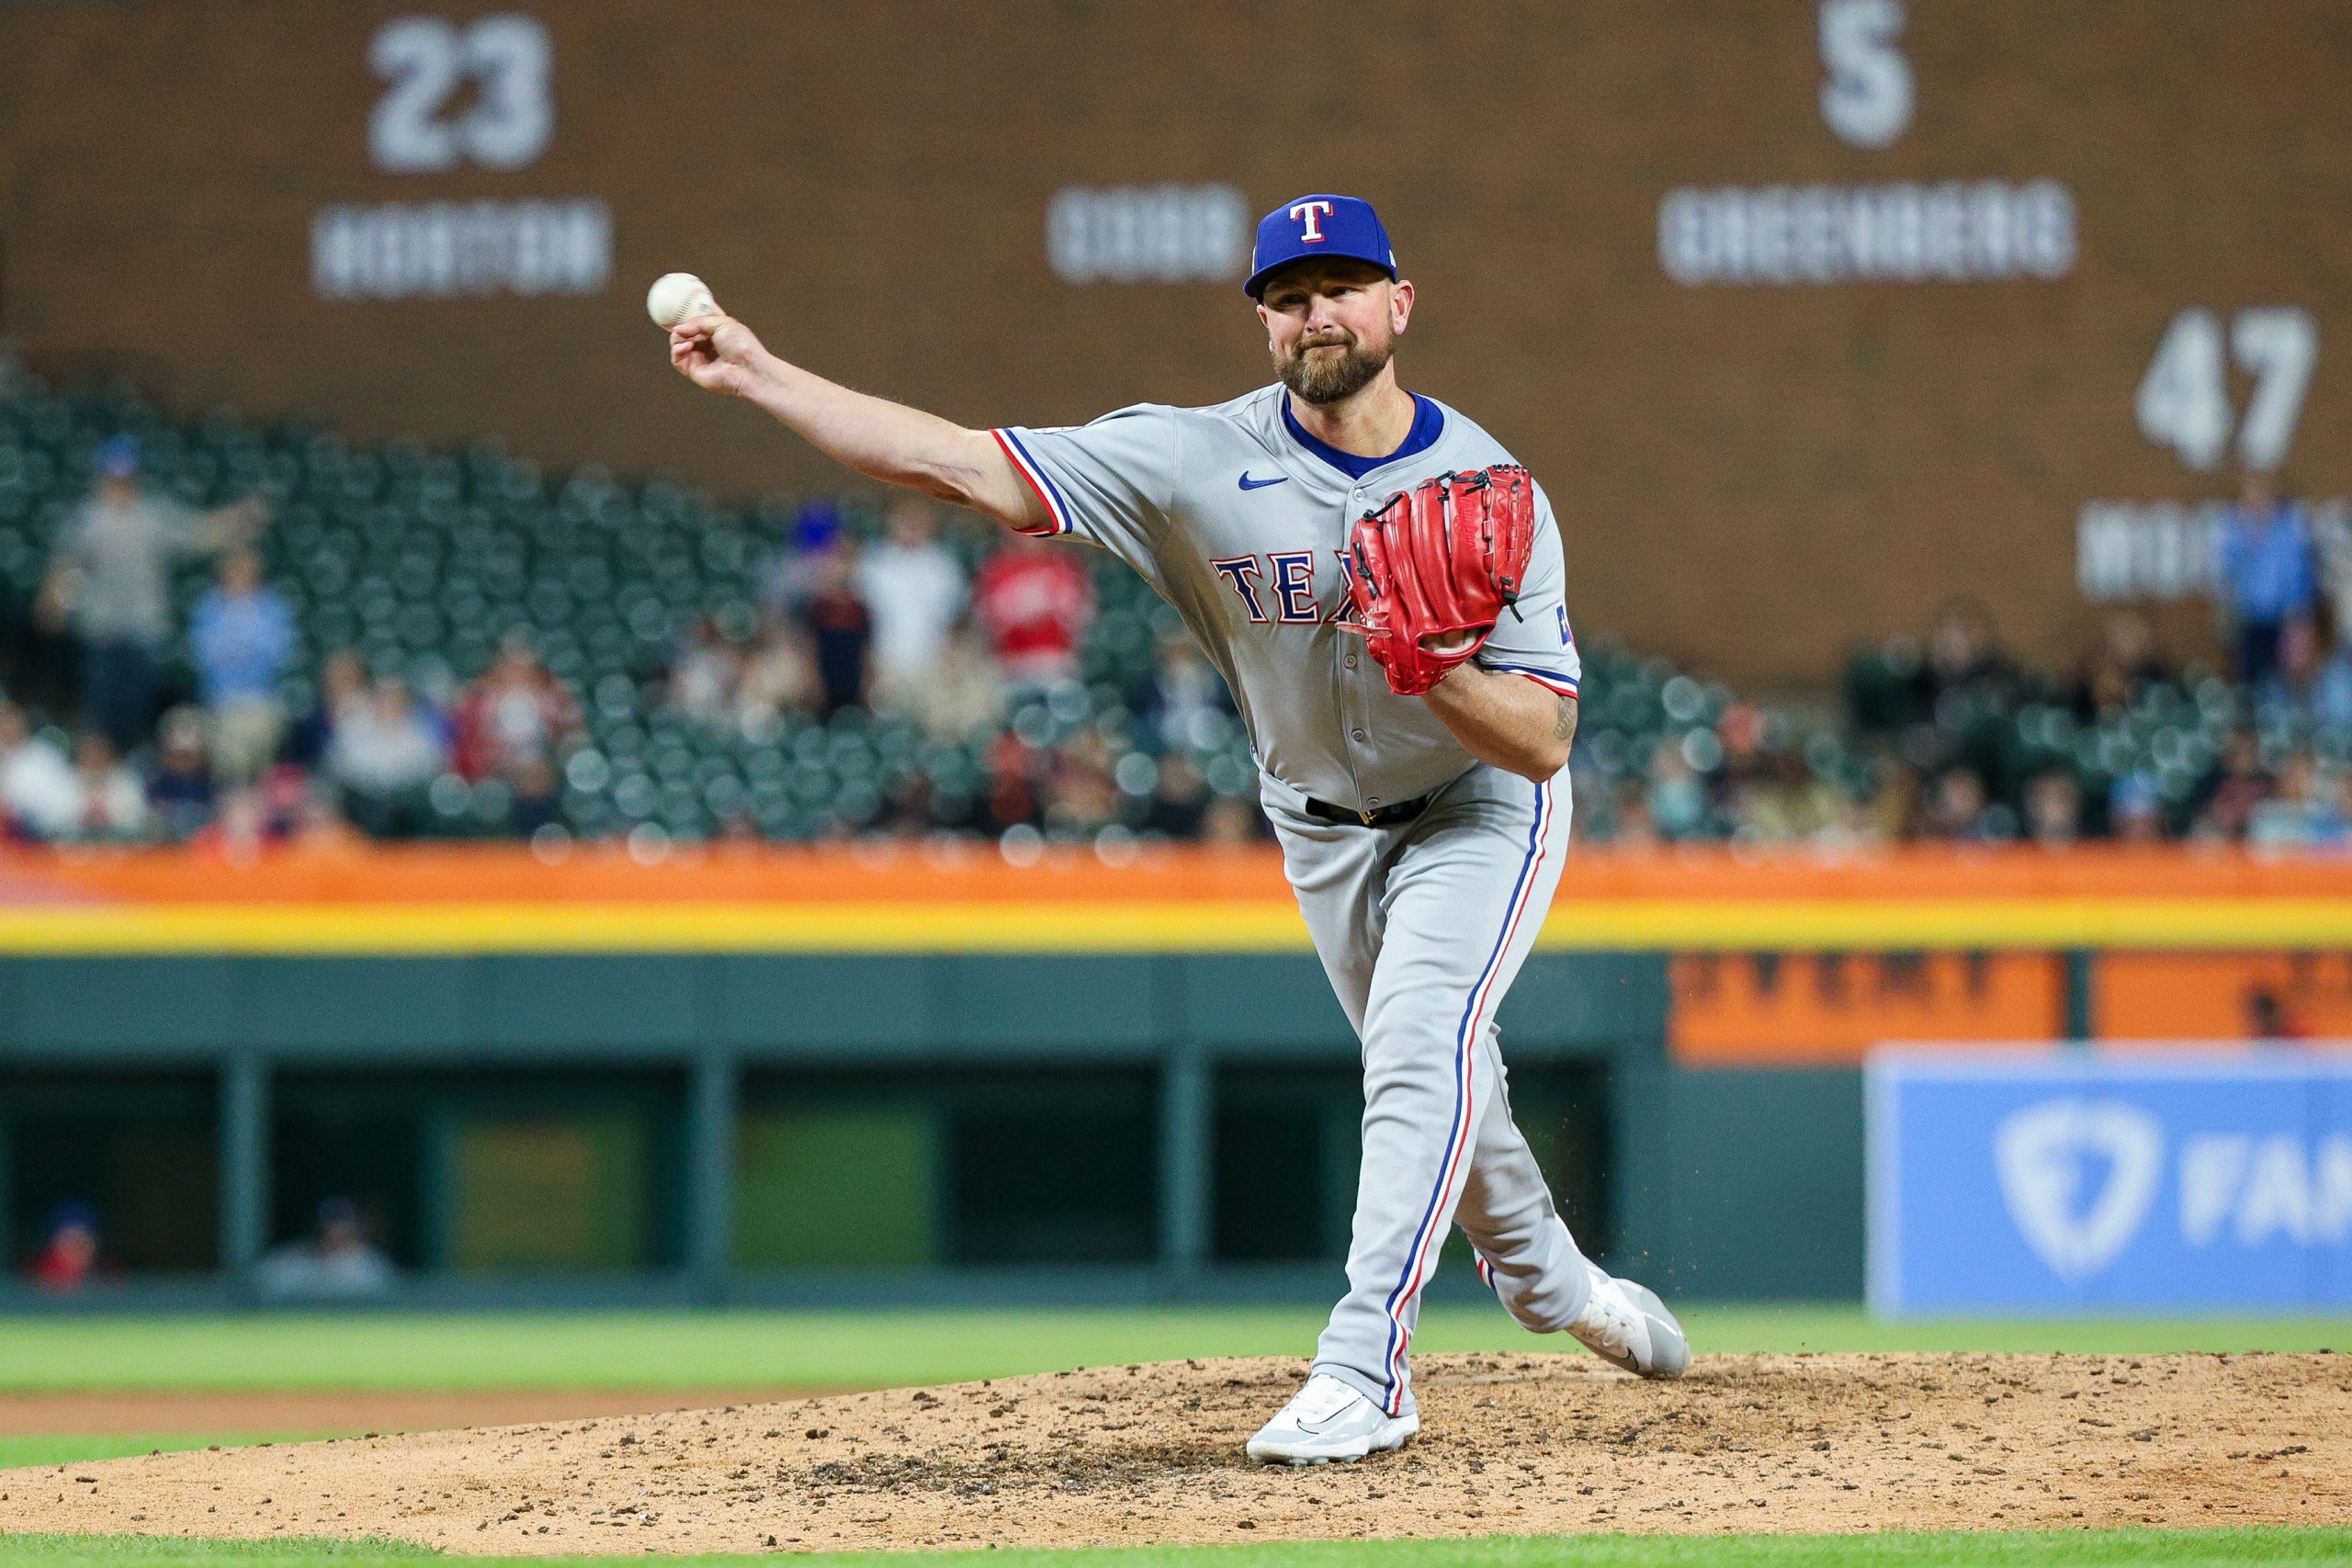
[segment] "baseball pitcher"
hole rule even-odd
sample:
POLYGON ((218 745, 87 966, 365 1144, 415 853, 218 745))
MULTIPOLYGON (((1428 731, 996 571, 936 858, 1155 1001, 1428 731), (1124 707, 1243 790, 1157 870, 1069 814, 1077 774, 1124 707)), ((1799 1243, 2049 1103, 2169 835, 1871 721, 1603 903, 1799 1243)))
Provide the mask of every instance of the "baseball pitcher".
POLYGON ((1656 1293, 1590 1264, 1568 1232, 1510 1110, 1494 1014, 1544 923, 1567 843, 1579 660, 1565 606, 1563 546, 1546 497, 1497 441, 1456 410, 1399 386, 1393 355, 1416 304, 1378 216, 1363 199, 1322 193, 1283 204, 1259 224, 1248 290, 1266 332, 1277 383, 1211 408, 1135 405, 1080 427, 971 429, 839 386, 775 356, 741 323, 713 309, 672 327, 672 363, 700 387, 749 399, 829 457, 864 474, 976 509, 1024 534, 1073 536, 1114 553, 1168 600, 1231 687, 1261 770, 1261 796, 1321 962, 1362 1043, 1365 1105, 1346 1293, 1332 1312, 1305 1387, 1247 1446, 1254 1460, 1312 1464, 1398 1448, 1419 1429, 1407 1361, 1422 1292, 1452 1224, 1467 1234, 1480 1274, 1528 1329, 1566 1332, 1629 1372, 1671 1378, 1688 1367, 1688 1339, 1656 1293))

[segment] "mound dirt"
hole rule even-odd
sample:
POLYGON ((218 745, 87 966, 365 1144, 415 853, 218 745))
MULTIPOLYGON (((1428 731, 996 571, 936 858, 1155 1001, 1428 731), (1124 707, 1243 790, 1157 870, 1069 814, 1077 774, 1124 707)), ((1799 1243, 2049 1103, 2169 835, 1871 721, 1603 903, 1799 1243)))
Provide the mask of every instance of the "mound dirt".
POLYGON ((1423 1435, 1405 1450, 1352 1466, 1296 1471, 1250 1466, 1240 1445, 1299 1385, 1303 1362, 1268 1359, 1173 1363, 713 1409, 163 1456, 0 1472, 0 1529, 204 1536, 388 1536, 469 1553, 873 1549, 995 1543, 1041 1546, 1606 1531, 1709 1533, 2352 1522, 2352 1356, 1978 1357, 1864 1355, 1700 1359, 1686 1381, 1644 1384, 1580 1354, 1424 1357, 1417 1365, 1423 1435))

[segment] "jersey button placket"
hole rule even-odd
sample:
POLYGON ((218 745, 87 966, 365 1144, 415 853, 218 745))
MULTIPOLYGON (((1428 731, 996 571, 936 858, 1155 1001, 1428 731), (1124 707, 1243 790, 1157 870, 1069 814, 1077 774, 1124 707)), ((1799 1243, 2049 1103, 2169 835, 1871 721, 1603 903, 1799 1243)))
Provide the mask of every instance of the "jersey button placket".
MULTIPOLYGON (((1351 491, 1351 514, 1361 512, 1364 491, 1360 489, 1351 491)), ((1358 655, 1351 651, 1345 655, 1343 662, 1347 670, 1352 671, 1358 668, 1358 655)), ((1344 541, 1350 531, 1350 525, 1343 519, 1342 536, 1344 541)), ((1355 738, 1361 740, 1363 737, 1362 731, 1358 731, 1355 738)))

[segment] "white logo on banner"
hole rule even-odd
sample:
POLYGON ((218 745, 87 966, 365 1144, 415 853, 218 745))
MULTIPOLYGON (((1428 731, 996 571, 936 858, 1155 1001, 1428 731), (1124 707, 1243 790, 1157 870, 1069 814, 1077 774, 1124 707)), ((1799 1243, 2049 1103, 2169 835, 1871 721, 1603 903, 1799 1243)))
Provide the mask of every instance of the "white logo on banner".
POLYGON ((2299 1246, 2340 1245, 2352 1235, 2352 1136, 2334 1135, 2308 1150, 2292 1135, 2207 1134, 2188 1139, 2180 1159, 2181 1226, 2184 1238, 2196 1247, 2209 1247, 2217 1241, 2226 1222, 2238 1244, 2251 1247, 2281 1236, 2299 1246))
POLYGON ((2071 1281, 2095 1273, 2117 1258, 2145 1221, 2157 1190, 2165 1138, 2154 1117, 2126 1103, 2067 1099, 2040 1102, 2006 1117, 1995 1133, 1996 1165, 2004 1199, 2019 1231, 2054 1274, 2071 1281), (2094 1158, 2103 1158, 2110 1169, 2103 1189, 2092 1196, 2080 1191, 2094 1158))

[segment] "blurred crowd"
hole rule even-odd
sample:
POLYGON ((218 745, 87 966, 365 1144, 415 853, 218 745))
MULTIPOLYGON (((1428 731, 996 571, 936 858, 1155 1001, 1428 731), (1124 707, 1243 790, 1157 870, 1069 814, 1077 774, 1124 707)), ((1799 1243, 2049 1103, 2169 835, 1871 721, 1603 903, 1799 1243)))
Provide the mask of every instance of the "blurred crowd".
MULTIPOLYGON (((350 646, 322 651, 313 680, 297 676, 302 632, 293 605, 264 579, 268 509, 256 501, 200 512, 141 487, 136 443, 119 436, 96 449, 95 491, 65 521, 0 701, 0 806, 9 835, 32 841, 187 842, 232 849, 480 834, 539 840, 613 826, 571 821, 570 782, 609 779, 614 764, 595 750, 581 692, 550 671, 525 628, 508 631, 480 675, 459 682, 440 668, 374 668, 350 646), (203 562, 212 580, 176 625, 170 581, 187 561, 203 562)), ((1181 634, 1158 637, 1145 678, 1104 701, 1080 670, 1098 601, 1092 554, 991 528, 944 529, 937 507, 907 499, 863 533, 827 502, 801 508, 785 541, 753 566, 754 595, 690 618, 665 663, 623 698, 716 748, 771 746, 796 728, 870 734, 876 727, 979 761, 966 786, 942 790, 936 770, 905 765, 871 780, 870 801, 820 819, 818 834, 1247 840, 1266 831, 1245 778, 1229 764, 1239 733, 1225 685, 1181 634)), ((710 814, 710 837, 763 837, 748 799, 710 814)))
POLYGON ((1637 739, 1608 726, 1610 694, 1588 680, 1588 732, 1579 751, 1579 826, 1594 838, 1629 842, 1698 840, 1864 845, 1924 840, 2068 844, 2083 840, 2179 840, 2337 848, 2352 841, 2352 551, 2314 528, 2307 509, 2251 474, 2214 537, 2215 604, 2226 668, 2209 668, 2170 656, 2147 612, 2124 607, 2109 613, 2073 671, 2037 669, 2006 649, 1991 612, 1972 600, 1948 602, 1921 637, 1894 638, 1850 661, 1838 707, 1758 705, 1670 673, 1657 686, 1665 723, 1637 739))
MULTIPOLYGON (((752 765, 699 775, 684 831, 716 838, 959 835, 1021 843, 1262 838, 1245 746, 1224 684, 1169 620, 1127 617, 1111 631, 1140 646, 1114 668, 1099 656, 1106 563, 1086 550, 948 521, 927 502, 903 501, 872 522, 812 503, 748 567, 751 592, 677 621, 668 653, 623 692, 582 691, 551 669, 528 629, 509 628, 470 679, 431 661, 374 667, 352 646, 308 649, 302 615, 268 578, 271 508, 254 498, 199 510, 143 481, 138 443, 118 435, 95 449, 92 490, 60 523, 0 697, 0 814, 20 840, 190 842, 232 849, 486 834, 539 840, 637 832, 650 815, 657 774, 622 775, 648 730, 752 765), (795 795, 756 764, 787 735, 817 782, 795 795), (175 575, 195 568, 209 578, 200 593, 174 592, 175 575)), ((2038 670, 2012 654, 1983 605, 1953 602, 1916 638, 1895 638, 1852 660, 1839 703, 1767 705, 1608 648, 1588 649, 1583 727, 1576 754, 1579 834, 1594 841, 1725 840, 1818 843, 2188 839, 2332 847, 2352 839, 2352 560, 2257 474, 2216 535, 2216 596, 2228 668, 2205 670, 2169 656, 2146 614, 2114 612, 2074 671, 2038 670)))

